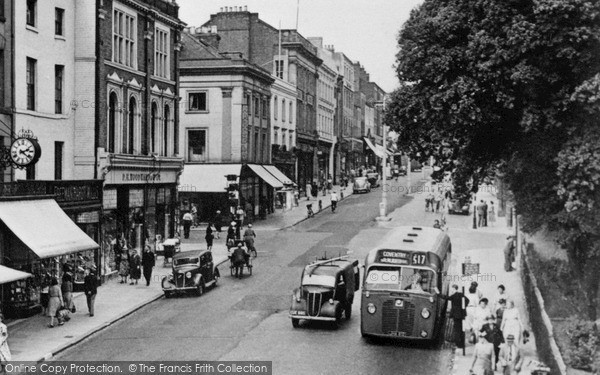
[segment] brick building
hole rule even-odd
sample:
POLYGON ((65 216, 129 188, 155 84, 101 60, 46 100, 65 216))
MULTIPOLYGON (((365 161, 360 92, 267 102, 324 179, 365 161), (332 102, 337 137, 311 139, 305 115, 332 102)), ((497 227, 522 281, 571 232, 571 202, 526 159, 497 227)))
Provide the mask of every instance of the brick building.
POLYGON ((322 62, 317 55, 317 49, 296 30, 278 30, 260 19, 258 13, 248 12, 246 8, 228 7, 216 14, 211 15, 211 19, 202 26, 209 27, 216 27, 220 36, 219 51, 224 52, 240 52, 244 58, 261 67, 272 66, 274 76, 281 72, 282 79, 296 87, 296 102, 294 115, 296 119, 295 151, 298 161, 296 180, 301 189, 307 184, 318 178, 318 161, 317 157, 318 143, 316 100, 318 68, 322 62))

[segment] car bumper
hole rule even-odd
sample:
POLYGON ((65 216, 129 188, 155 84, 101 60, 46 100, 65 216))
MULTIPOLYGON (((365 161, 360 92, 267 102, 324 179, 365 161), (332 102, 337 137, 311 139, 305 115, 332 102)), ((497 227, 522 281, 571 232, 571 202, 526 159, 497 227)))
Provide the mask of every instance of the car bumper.
POLYGON ((289 316, 290 318, 295 319, 311 320, 320 321, 334 321, 337 319, 334 317, 314 316, 303 315, 295 314, 290 313, 289 316))

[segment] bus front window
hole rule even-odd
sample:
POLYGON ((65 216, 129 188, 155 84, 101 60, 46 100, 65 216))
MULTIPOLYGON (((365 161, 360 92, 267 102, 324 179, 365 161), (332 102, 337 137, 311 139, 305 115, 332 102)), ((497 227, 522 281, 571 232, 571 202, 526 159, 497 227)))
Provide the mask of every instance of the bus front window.
POLYGON ((369 270, 365 283, 368 289, 373 290, 407 291, 421 293, 436 293, 437 278, 435 272, 428 270, 408 267, 390 268, 374 267, 369 270))

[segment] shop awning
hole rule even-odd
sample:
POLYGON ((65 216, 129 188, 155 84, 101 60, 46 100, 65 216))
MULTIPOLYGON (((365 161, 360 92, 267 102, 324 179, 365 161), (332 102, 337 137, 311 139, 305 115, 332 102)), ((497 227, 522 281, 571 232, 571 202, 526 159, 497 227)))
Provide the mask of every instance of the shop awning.
POLYGON ((248 164, 248 167, 255 173, 263 180, 268 184, 274 188, 277 189, 283 188, 283 183, 276 178, 266 169, 263 166, 254 164, 248 164))
POLYGON ((26 200, 0 202, 0 218, 13 233, 17 237, 40 258, 46 258, 99 248, 99 245, 77 226, 64 212, 54 200, 50 199, 26 200))
POLYGON ((0 265, 0 284, 8 283, 10 282, 28 278, 33 276, 31 274, 13 269, 5 266, 0 265))
POLYGON ((292 185, 293 181, 282 172, 276 167, 272 165, 264 165, 263 167, 279 180, 285 185, 292 185))
POLYGON ((379 145, 374 145, 368 138, 364 138, 365 143, 367 144, 370 149, 374 152, 377 157, 383 158, 384 156, 384 154, 383 147, 379 145))
POLYGON ((226 175, 236 175, 240 177, 242 164, 186 164, 180 177, 179 192, 216 193, 226 193, 227 183, 226 175))

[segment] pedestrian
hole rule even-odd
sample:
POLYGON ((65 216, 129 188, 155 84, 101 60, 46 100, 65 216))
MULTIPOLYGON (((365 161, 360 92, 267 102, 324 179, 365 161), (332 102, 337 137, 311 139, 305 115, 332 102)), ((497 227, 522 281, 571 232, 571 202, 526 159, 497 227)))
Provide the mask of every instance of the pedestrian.
MULTIPOLYGON (((63 298, 61 289, 58 284, 58 281, 54 276, 51 280, 49 289, 49 293, 48 316, 50 317, 50 321, 48 327, 53 329, 54 325, 54 320, 60 307, 61 307, 63 302, 63 298)), ((63 322, 59 322, 59 325, 65 324, 63 322)))
POLYGON ((486 339, 493 344, 494 350, 494 370, 497 371, 497 364, 499 359, 500 345, 505 341, 502 333, 499 327, 496 323, 495 319, 491 314, 487 318, 487 323, 481 328, 481 332, 484 332, 486 335, 486 339))
POLYGON ((214 235, 213 234, 212 223, 209 222, 207 226, 205 235, 205 239, 207 246, 207 250, 212 250, 213 242, 214 235))
POLYGON ((192 221, 192 225, 195 227, 197 227, 199 223, 198 222, 198 209, 196 204, 194 202, 191 206, 192 221))
POLYGON ((467 293, 465 295, 469 302, 466 308, 467 312, 466 323, 466 328, 470 333, 469 338, 470 342, 475 342, 476 338, 474 329, 475 311, 478 305, 479 305, 479 301, 482 297, 482 293, 478 289, 478 282, 473 281, 470 286, 467 293))
POLYGON ((504 268, 506 272, 510 272, 514 270, 512 266, 513 261, 514 261, 516 245, 516 241, 514 236, 508 236, 507 238, 507 242, 503 250, 504 254, 504 268))
POLYGON ((331 194, 331 208, 333 213, 334 213, 337 207, 338 199, 337 193, 334 191, 332 191, 331 194))
POLYGON ((316 198, 318 197, 318 193, 319 189, 316 180, 313 180, 311 187, 312 195, 312 196, 316 198))
POLYGON ((220 239, 220 235, 223 223, 223 218, 220 210, 217 210, 213 221, 216 232, 216 238, 219 239, 220 239))
POLYGON ((488 220, 490 224, 491 228, 495 226, 496 216, 496 212, 494 204, 493 200, 492 202, 491 200, 488 212, 488 220))
POLYGON ((238 224, 234 221, 233 220, 228 228, 226 241, 228 248, 234 246, 235 241, 237 232, 236 228, 236 224, 238 224))
POLYGON ((481 200, 479 204, 476 205, 478 221, 477 226, 479 227, 483 227, 484 225, 485 219, 484 214, 485 216, 485 205, 483 200, 481 200))
POLYGON ((488 305, 489 301, 487 298, 480 298, 478 305, 475 309, 474 313, 474 317, 473 328, 474 332, 479 332, 487 320, 488 316, 493 315, 488 305))
POLYGON ((248 228, 245 230, 244 235, 244 241, 248 250, 249 253, 254 253, 255 258, 257 255, 256 249, 254 245, 256 236, 256 234, 253 228, 252 224, 248 224, 248 228))
POLYGON ((63 299, 63 306, 67 308, 69 311, 74 312, 73 291, 73 280, 71 272, 68 271, 63 273, 61 288, 63 299))
POLYGON ((120 283, 123 284, 127 283, 127 279, 129 275, 130 270, 129 263, 129 254, 127 251, 123 251, 122 254, 121 260, 120 262, 119 275, 121 279, 120 283))
POLYGON ((488 209, 489 209, 488 205, 486 201, 483 201, 483 215, 484 217, 483 222, 483 226, 486 227, 488 226, 488 209))
POLYGON ((190 229, 192 225, 193 221, 193 217, 191 213, 188 211, 183 215, 182 222, 183 220, 184 236, 185 239, 189 239, 190 233, 190 229))
POLYGON ((500 299, 499 302, 499 306, 496 310, 495 312, 496 318, 496 322, 499 327, 501 326, 503 318, 504 311, 506 310, 507 301, 504 299, 500 299))
POLYGON ((0 374, 5 374, 5 367, 8 362, 12 360, 12 356, 8 344, 8 331, 7 327, 4 323, 4 316, 0 311, 0 374))
POLYGON ((517 308, 515 308, 514 301, 508 299, 507 303, 507 307, 503 314, 503 317, 501 325, 501 329, 503 333, 505 339, 508 340, 508 336, 512 335, 516 341, 516 342, 520 342, 521 334, 522 330, 523 330, 519 312, 517 308))
POLYGON ((327 184, 327 188, 330 192, 333 188, 333 180, 331 174, 328 175, 327 184))
POLYGON ((475 347, 473 354, 473 359, 470 370, 470 374, 481 375, 493 375, 494 373, 492 369, 492 358, 494 349, 492 344, 488 340, 485 333, 480 333, 479 340, 475 347))
POLYGON ((242 278, 243 274, 243 264, 248 264, 249 256, 247 252, 243 248, 241 242, 234 250, 231 256, 231 261, 235 268, 235 278, 242 278))
POLYGON ((516 340, 514 335, 510 334, 506 337, 506 343, 501 347, 499 355, 500 359, 499 360, 503 375, 507 375, 516 374, 520 372, 522 363, 521 362, 521 350, 515 342, 516 340))
POLYGON ((440 229, 442 229, 441 224, 440 226, 440 221, 439 220, 435 220, 433 226, 433 228, 440 229))
POLYGON ((245 213, 244 208, 243 210, 241 206, 238 206, 235 214, 238 228, 240 228, 244 225, 245 213))
POLYGON ((453 292, 447 299, 451 302, 450 315, 453 320, 453 341, 457 348, 464 348, 465 336, 464 338, 463 321, 467 315, 466 311, 466 307, 469 303, 469 299, 461 292, 459 290, 458 285, 455 284, 452 286, 453 292))
POLYGON ((86 268, 84 275, 84 293, 86 296, 86 300, 89 313, 89 316, 92 317, 94 316, 94 306, 95 300, 97 293, 97 279, 95 273, 95 268, 86 268))
POLYGON ((431 212, 434 212, 434 196, 432 192, 430 191, 426 197, 425 201, 426 203, 425 211, 428 212, 431 207, 431 212))
POLYGON ((507 292, 506 294, 506 289, 504 285, 500 284, 497 288, 497 294, 494 301, 493 310, 496 311, 500 306, 500 302, 501 300, 505 300, 505 301, 509 299, 507 292))
POLYGON ((130 269, 130 285, 137 285, 139 280, 141 277, 141 259, 137 251, 136 250, 132 250, 132 252, 130 256, 130 263, 129 261, 130 269))
POLYGON ((245 204, 246 220, 248 223, 252 223, 254 218, 253 205, 251 202, 254 200, 252 199, 248 199, 245 204))
POLYGON ((442 195, 438 188, 436 192, 435 191, 434 202, 435 208, 435 212, 438 213, 440 209, 442 199, 442 195))
POLYGON ((308 202, 312 197, 312 184, 307 182, 306 187, 306 196, 308 202))
POLYGON ((150 246, 146 245, 143 252, 142 257, 142 265, 144 277, 146 281, 146 286, 150 286, 151 277, 153 268, 155 265, 155 255, 151 250, 150 246))
POLYGON ((42 287, 40 293, 40 302, 42 306, 43 310, 42 313, 45 317, 48 314, 49 297, 50 277, 47 275, 43 278, 42 283, 42 287))
POLYGON ((441 211, 440 220, 443 224, 444 227, 447 219, 447 215, 449 214, 449 208, 450 202, 448 198, 443 198, 442 200, 441 207, 441 211))

